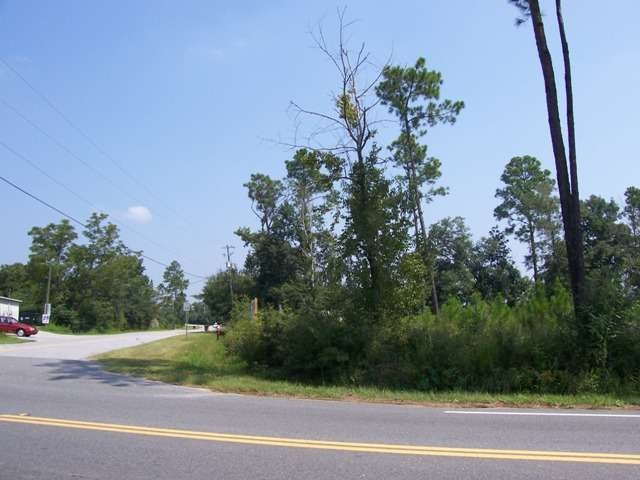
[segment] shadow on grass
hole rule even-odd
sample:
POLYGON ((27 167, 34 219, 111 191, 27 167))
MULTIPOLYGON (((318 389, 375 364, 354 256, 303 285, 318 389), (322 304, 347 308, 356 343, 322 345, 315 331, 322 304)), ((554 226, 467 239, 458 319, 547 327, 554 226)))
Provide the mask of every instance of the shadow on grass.
POLYGON ((114 372, 118 376, 123 374, 134 377, 144 377, 151 380, 177 384, 206 385, 209 380, 245 373, 239 368, 231 368, 227 365, 222 366, 207 364, 197 365, 187 361, 171 361, 165 360, 130 358, 108 358, 97 361, 97 368, 103 368, 107 371, 114 372))

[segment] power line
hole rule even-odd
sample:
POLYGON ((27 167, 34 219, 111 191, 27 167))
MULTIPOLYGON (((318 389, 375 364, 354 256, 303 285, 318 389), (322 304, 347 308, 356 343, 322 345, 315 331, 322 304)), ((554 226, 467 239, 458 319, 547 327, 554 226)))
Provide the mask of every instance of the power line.
POLYGON ((20 112, 17 108, 9 103, 4 99, 0 99, 0 101, 4 106, 12 111, 24 121, 44 136, 54 143, 57 147, 92 171, 98 176, 125 195, 131 200, 139 204, 145 203, 133 195, 132 195, 119 184, 104 174, 88 162, 76 154, 64 144, 48 133, 43 128, 20 112))
MULTIPOLYGON (((0 179, 17 190, 56 212, 84 228, 89 228, 85 223, 70 215, 35 195, 29 192, 1 175, 0 174, 0 179)), ((140 252, 135 252, 141 257, 152 262, 165 267, 169 267, 169 264, 157 260, 140 252)), ((208 277, 183 271, 185 274, 195 278, 203 279, 207 279, 208 277)))
POLYGON ((231 262, 231 256, 233 255, 233 251, 235 247, 231 245, 226 245, 221 248, 227 252, 223 253, 223 257, 225 257, 227 261, 226 260, 226 265, 228 269, 233 267, 233 265, 231 262))
POLYGON ((37 164, 25 156, 15 150, 1 140, 0 141, 0 146, 4 147, 8 151, 15 156, 19 158, 27 163, 43 175, 56 184, 67 191, 80 200, 84 203, 94 208, 93 204, 87 199, 76 192, 72 190, 72 189, 49 174, 37 164))
POLYGON ((66 115, 45 95, 41 92, 32 84, 16 69, 7 62, 4 58, 0 57, 0 62, 13 73, 26 85, 50 108, 70 127, 86 140, 96 151, 106 158, 113 164, 126 176, 132 181, 142 188, 151 196, 161 203, 167 209, 187 223, 193 225, 193 222, 191 222, 167 204, 148 187, 136 177, 129 172, 107 152, 94 140, 79 127, 66 115))
POLYGON ((86 229, 86 225, 82 222, 74 217, 60 210, 54 206, 25 190, 4 177, 0 175, 0 179, 16 189, 40 203, 62 215, 72 221, 86 229))
MULTIPOLYGON (((75 191, 71 188, 51 175, 37 164, 27 157, 9 146, 4 141, 0 140, 0 145, 15 156, 26 162, 32 167, 38 171, 44 176, 86 204, 93 209, 101 213, 109 213, 97 206, 89 200, 75 191)), ((135 229, 125 224, 117 223, 120 227, 130 231, 149 242, 162 249, 179 256, 179 253, 172 250, 154 240, 135 229)))

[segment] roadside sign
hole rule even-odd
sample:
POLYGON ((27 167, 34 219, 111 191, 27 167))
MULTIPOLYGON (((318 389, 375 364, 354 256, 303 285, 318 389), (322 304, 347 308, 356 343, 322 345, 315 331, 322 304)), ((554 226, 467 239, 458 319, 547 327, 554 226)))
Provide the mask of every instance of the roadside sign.
POLYGON ((50 314, 46 313, 42 315, 42 319, 41 320, 42 324, 49 324, 50 318, 50 314))
POLYGON ((185 301, 184 305, 183 306, 183 311, 186 312, 190 311, 191 307, 191 305, 190 303, 185 301))

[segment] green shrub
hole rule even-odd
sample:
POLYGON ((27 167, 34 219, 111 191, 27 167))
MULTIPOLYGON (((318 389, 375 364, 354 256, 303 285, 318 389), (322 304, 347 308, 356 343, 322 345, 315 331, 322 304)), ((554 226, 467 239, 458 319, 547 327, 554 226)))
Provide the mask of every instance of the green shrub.
POLYGON ((566 289, 559 284, 548 291, 534 288, 513 307, 500 298, 489 301, 473 295, 466 304, 452 297, 443 304, 438 317, 428 310, 399 318, 384 316, 376 324, 354 313, 344 318, 335 310, 306 307, 303 303, 295 310, 263 309, 256 319, 249 319, 246 307, 238 311, 227 340, 230 351, 251 365, 271 375, 312 382, 331 382, 426 390, 471 390, 493 392, 571 393, 640 392, 640 318, 640 306, 636 304, 627 310, 607 337, 606 367, 580 373, 575 362, 577 341, 571 298, 566 289))
POLYGON ((322 312, 294 313, 288 310, 263 309, 255 319, 241 318, 234 322, 226 340, 229 350, 253 367, 269 368, 273 375, 284 375, 288 377, 309 380, 325 380, 337 378, 342 371, 342 367, 348 362, 349 356, 341 347, 342 339, 344 335, 342 322, 322 312))
POLYGON ((488 302, 475 295, 466 306, 454 298, 444 303, 439 318, 428 312, 387 323, 375 333, 371 341, 368 356, 370 365, 368 381, 375 384, 431 390, 446 389, 476 389, 499 392, 552 390, 564 391, 569 389, 569 376, 562 373, 563 361, 569 355, 565 350, 571 306, 567 293, 560 290, 548 298, 542 291, 534 293, 521 304, 511 308, 500 299, 488 302))

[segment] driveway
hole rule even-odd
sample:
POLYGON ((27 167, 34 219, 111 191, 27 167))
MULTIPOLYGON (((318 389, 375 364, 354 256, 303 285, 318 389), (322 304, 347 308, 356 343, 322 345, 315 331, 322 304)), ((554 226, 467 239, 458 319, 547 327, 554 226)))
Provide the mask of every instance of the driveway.
POLYGON ((117 349, 138 345, 178 335, 185 335, 185 330, 167 330, 165 331, 131 332, 119 334, 99 335, 63 335, 42 331, 35 336, 22 340, 22 344, 12 344, 0 345, 0 356, 59 359, 68 360, 83 360, 95 355, 117 349))

